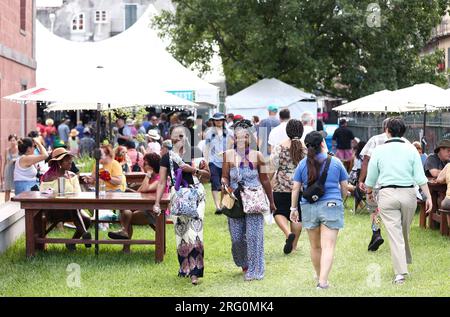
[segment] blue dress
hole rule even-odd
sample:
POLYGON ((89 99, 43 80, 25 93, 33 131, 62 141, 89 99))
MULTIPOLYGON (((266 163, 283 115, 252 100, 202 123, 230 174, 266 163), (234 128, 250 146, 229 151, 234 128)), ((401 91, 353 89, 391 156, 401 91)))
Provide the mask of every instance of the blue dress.
MULTIPOLYGON (((232 218, 228 218, 228 222, 232 243, 232 254, 235 264, 243 269, 248 268, 245 277, 246 280, 263 279, 265 270, 264 253, 264 216, 261 214, 247 214, 245 217, 236 219, 232 218)), ((257 168, 252 169, 248 166, 242 167, 234 167, 230 169, 230 186, 235 190, 238 186, 238 181, 243 180, 243 186, 256 187, 261 185, 257 168)))

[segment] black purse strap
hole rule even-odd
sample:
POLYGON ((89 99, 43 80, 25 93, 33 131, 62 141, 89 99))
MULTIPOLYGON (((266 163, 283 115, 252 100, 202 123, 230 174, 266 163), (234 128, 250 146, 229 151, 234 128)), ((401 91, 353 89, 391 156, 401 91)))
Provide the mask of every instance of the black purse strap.
POLYGON ((328 154, 325 167, 320 177, 319 182, 323 185, 324 185, 327 177, 327 175, 329 168, 331 160, 331 156, 329 155, 328 154))

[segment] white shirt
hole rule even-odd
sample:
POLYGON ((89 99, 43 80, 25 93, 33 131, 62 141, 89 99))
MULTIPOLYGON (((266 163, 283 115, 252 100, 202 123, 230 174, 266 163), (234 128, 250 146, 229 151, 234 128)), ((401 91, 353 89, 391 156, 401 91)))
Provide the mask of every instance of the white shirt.
POLYGON ((281 122, 277 127, 273 128, 272 129, 269 135, 268 141, 269 145, 273 147, 280 144, 288 138, 286 131, 287 122, 281 122))
MULTIPOLYGON (((376 147, 385 143, 388 139, 386 133, 381 133, 383 134, 376 135, 370 138, 369 140, 362 150, 360 154, 362 157, 367 156, 371 157, 371 156, 373 152, 376 147)), ((409 140, 408 140, 404 138, 400 138, 405 142, 410 144, 409 140)))
POLYGON ((304 142, 305 140, 306 135, 315 130, 314 129, 312 126, 307 125, 302 128, 304 128, 303 130, 303 134, 301 138, 301 141, 304 142))

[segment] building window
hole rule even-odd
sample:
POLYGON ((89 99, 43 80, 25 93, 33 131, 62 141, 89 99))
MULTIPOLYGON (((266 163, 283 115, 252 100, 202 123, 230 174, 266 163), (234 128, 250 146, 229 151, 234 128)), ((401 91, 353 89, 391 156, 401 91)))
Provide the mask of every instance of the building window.
POLYGON ((84 13, 81 13, 75 16, 74 17, 72 21, 72 31, 84 31, 84 22, 85 24, 84 17, 84 13))
POLYGON ((127 29, 134 24, 137 20, 137 4, 125 4, 125 30, 127 29))
POLYGON ((107 18, 107 16, 106 11, 102 10, 101 11, 97 10, 95 13, 95 22, 106 22, 107 18))
POLYGON ((20 0, 20 29, 25 31, 26 29, 26 0, 20 0))

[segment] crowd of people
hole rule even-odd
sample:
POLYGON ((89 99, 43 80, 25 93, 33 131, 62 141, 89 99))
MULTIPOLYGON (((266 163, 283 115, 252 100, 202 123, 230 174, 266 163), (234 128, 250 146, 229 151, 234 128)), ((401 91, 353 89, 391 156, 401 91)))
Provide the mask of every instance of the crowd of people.
MULTIPOLYGON (((306 112, 299 118, 291 118, 290 111, 272 104, 267 107, 268 117, 262 120, 256 116, 245 118, 240 115, 217 113, 207 120, 174 114, 150 115, 140 123, 128 118, 118 118, 110 142, 101 144, 100 179, 108 192, 129 191, 124 173, 145 172, 145 179, 136 192, 157 193, 153 210, 120 210, 120 230, 107 233, 111 239, 132 239, 133 225, 154 224, 156 216, 162 212, 170 214, 173 219, 179 264, 178 276, 189 277, 195 286, 204 274, 204 242, 203 237, 206 193, 203 184, 210 183, 216 215, 227 214, 234 263, 241 268, 246 281, 263 279, 265 271, 264 246, 264 217, 272 214, 285 239, 282 251, 287 255, 296 251, 302 230, 306 229, 311 248, 311 257, 318 289, 327 289, 339 232, 344 226, 344 199, 351 193, 359 193, 360 200, 365 200, 371 215, 372 236, 368 247, 368 251, 376 251, 383 243, 380 227, 380 217, 388 236, 395 276, 393 283, 404 284, 412 258, 409 243, 409 233, 418 198, 424 200, 427 213, 433 208, 427 183, 431 180, 448 184, 447 196, 442 208, 450 208, 450 140, 442 140, 431 155, 427 156, 417 142, 411 143, 403 137, 407 128, 401 118, 387 118, 383 124, 383 133, 366 140, 356 139, 344 118, 339 123, 340 127, 334 132, 332 149, 328 149, 322 124, 316 121, 312 113, 306 112), (191 208, 172 205, 169 211, 161 210, 160 204, 163 194, 171 192, 171 200, 182 188, 195 198, 195 207, 191 208), (233 198, 234 206, 225 206, 224 199, 228 195, 233 198)), ((11 189, 17 195, 24 191, 39 190, 57 190, 57 179, 64 176, 67 190, 74 193, 81 190, 75 158, 86 154, 92 156, 95 146, 92 127, 79 122, 71 129, 69 119, 64 118, 56 128, 52 119, 46 119, 45 126, 39 121, 36 130, 26 138, 18 138, 14 135, 9 136, 4 165, 4 187, 9 201, 11 189)), ((68 210, 56 216, 48 214, 51 222, 72 221, 76 228, 74 238, 90 239, 91 216, 78 210, 68 210)), ((95 166, 92 174, 83 177, 83 184, 95 184, 95 166)), ((76 244, 66 245, 68 250, 76 251, 76 244)), ((130 252, 130 246, 125 244, 123 252, 130 252)))

